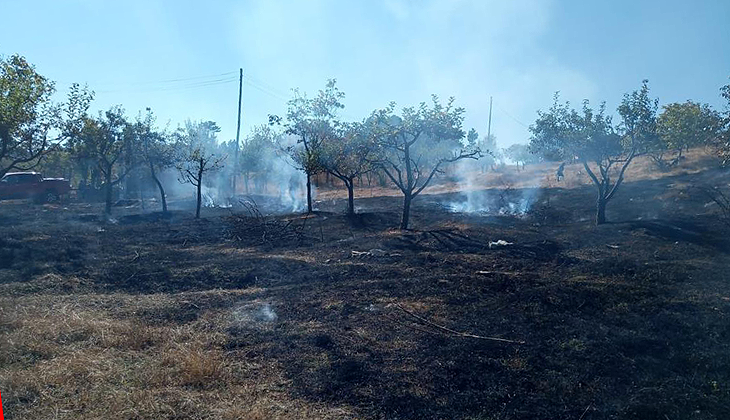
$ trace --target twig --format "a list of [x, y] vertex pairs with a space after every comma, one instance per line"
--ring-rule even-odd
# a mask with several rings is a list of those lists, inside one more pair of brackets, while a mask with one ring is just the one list
[[586, 408], [578, 420], [582, 420], [583, 419], [585, 415], [591, 407], [592, 405], [592, 403], [590, 403]]
[[463, 337], [479, 339], [494, 341], [505, 342], [515, 344], [525, 344], [525, 341], [518, 341], [494, 337], [481, 336], [462, 332], [454, 330], [448, 328], [432, 322], [427, 319], [420, 316], [404, 308], [397, 304], [394, 305], [406, 313], [423, 322], [438, 329]]
[[514, 276], [518, 276], [525, 273], [517, 272], [497, 271], [486, 271], [480, 270], [475, 272], [475, 274], [482, 275], [501, 275]]

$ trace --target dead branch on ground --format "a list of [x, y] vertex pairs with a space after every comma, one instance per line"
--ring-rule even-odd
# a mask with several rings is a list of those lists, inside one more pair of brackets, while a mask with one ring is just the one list
[[228, 226], [226, 233], [227, 237], [237, 242], [247, 245], [267, 245], [281, 246], [291, 244], [301, 244], [303, 237], [303, 225], [299, 226], [295, 225], [292, 220], [282, 220], [266, 216], [262, 214], [257, 205], [252, 199], [240, 201], [241, 206], [246, 210], [242, 213], [234, 214], [227, 218]]
[[401, 310], [407, 314], [424, 323], [439, 330], [444, 331], [457, 336], [468, 338], [480, 339], [485, 340], [502, 342], [514, 344], [525, 344], [525, 342], [494, 337], [482, 336], [463, 332], [457, 331], [435, 323], [408, 310], [397, 304], [394, 305]]

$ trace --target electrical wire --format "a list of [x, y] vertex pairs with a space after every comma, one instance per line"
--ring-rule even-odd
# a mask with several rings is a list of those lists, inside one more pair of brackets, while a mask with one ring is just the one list
[[496, 107], [507, 116], [514, 121], [520, 125], [526, 128], [529, 128], [529, 126], [519, 120], [511, 114], [502, 108], [498, 105]]

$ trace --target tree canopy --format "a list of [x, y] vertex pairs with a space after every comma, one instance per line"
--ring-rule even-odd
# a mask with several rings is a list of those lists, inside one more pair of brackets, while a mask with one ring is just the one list
[[546, 154], [566, 160], [577, 160], [582, 164], [587, 174], [597, 189], [598, 195], [597, 201], [596, 224], [606, 223], [606, 204], [614, 197], [622, 183], [627, 169], [635, 157], [648, 151], [656, 142], [656, 113], [658, 101], [649, 97], [648, 81], [644, 80], [639, 90], [625, 94], [618, 110], [622, 120], [615, 128], [610, 116], [606, 114], [605, 102], [601, 104], [595, 111], [585, 99], [580, 111], [573, 109], [568, 102], [559, 103], [559, 94], [555, 93], [554, 102], [548, 112], [538, 111], [538, 120], [529, 128], [532, 134], [530, 147], [533, 152]]
[[373, 163], [383, 170], [388, 177], [399, 189], [405, 198], [400, 228], [408, 229], [411, 201], [425, 189], [436, 174], [441, 172], [443, 165], [467, 158], [478, 158], [481, 154], [478, 148], [470, 148], [462, 143], [465, 133], [462, 127], [464, 116], [464, 108], [454, 106], [455, 98], [450, 98], [444, 106], [437, 96], [433, 94], [430, 106], [423, 102], [419, 106], [403, 108], [399, 116], [395, 111], [396, 103], [392, 103], [387, 107], [373, 112], [366, 122], [381, 151]]
[[81, 119], [88, 108], [94, 94], [74, 83], [70, 90], [66, 104], [55, 104], [51, 98], [55, 90], [54, 83], [38, 73], [22, 56], [14, 55], [6, 59], [0, 58], [0, 177], [12, 170], [28, 170], [34, 168], [49, 151], [63, 140], [77, 133], [81, 128]]

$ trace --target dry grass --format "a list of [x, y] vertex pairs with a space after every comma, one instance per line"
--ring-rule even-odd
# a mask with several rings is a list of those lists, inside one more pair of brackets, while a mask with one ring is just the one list
[[54, 302], [50, 296], [35, 296], [26, 298], [0, 300], [0, 332], [4, 333], [0, 346], [0, 380], [6, 419], [150, 419], [154, 418], [199, 419], [341, 418], [335, 413], [344, 414], [348, 411], [325, 409], [293, 399], [280, 389], [272, 389], [270, 385], [285, 382], [277, 368], [264, 362], [233, 357], [223, 349], [226, 324], [225, 314], [210, 312], [194, 323], [178, 326], [151, 326], [138, 319], [120, 319], [99, 308], [88, 307], [81, 303]]
[[[563, 188], [574, 189], [592, 185], [591, 181], [582, 165], [577, 163], [565, 165], [564, 180], [557, 182], [555, 174], [560, 162], [546, 162], [527, 166], [523, 169], [510, 164], [496, 171], [489, 171], [485, 173], [475, 172], [468, 176], [472, 181], [471, 190], [501, 189], [507, 186], [514, 188]], [[663, 171], [658, 170], [655, 163], [647, 156], [638, 157], [632, 163], [626, 173], [626, 179], [631, 181], [654, 180], [669, 176], [692, 174], [705, 170], [709, 166], [717, 166], [717, 159], [711, 152], [703, 148], [695, 148], [685, 153], [686, 158], [678, 165]], [[461, 183], [452, 181], [447, 177], [435, 178], [422, 194], [443, 194], [464, 191], [466, 187]], [[395, 186], [381, 187], [364, 185], [355, 187], [355, 198], [402, 196], [400, 192]], [[347, 198], [347, 191], [336, 184], [336, 187], [320, 186], [317, 192], [317, 199], [323, 201]]]

